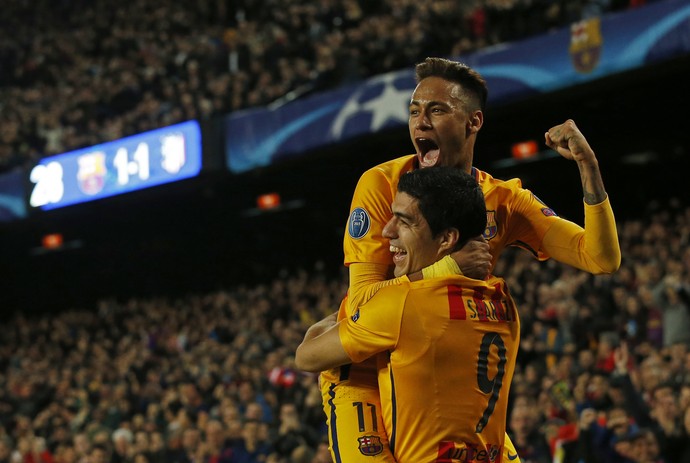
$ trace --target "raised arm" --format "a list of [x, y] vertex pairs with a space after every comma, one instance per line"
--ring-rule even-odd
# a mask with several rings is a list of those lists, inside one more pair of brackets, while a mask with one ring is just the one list
[[585, 206], [585, 225], [584, 229], [573, 223], [564, 220], [557, 223], [545, 234], [542, 245], [545, 251], [556, 260], [595, 274], [615, 272], [620, 267], [621, 255], [614, 215], [602, 179], [597, 158], [584, 136], [577, 127], [574, 121], [569, 119], [562, 124], [550, 128], [545, 134], [545, 143], [565, 158], [576, 162], [580, 172]]

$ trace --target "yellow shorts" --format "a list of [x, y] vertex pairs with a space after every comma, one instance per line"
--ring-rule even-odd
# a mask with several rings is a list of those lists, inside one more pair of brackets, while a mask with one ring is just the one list
[[[395, 463], [396, 461], [391, 452], [383, 421], [382, 410], [378, 388], [369, 384], [351, 379], [337, 380], [332, 375], [324, 373], [320, 378], [320, 383], [323, 405], [326, 416], [328, 430], [329, 448], [334, 463]], [[520, 463], [515, 447], [506, 433], [501, 460], [493, 463]], [[347, 370], [349, 366], [344, 367], [343, 377], [348, 378]]]
[[389, 448], [388, 441], [384, 426], [378, 389], [366, 386], [352, 385], [348, 379], [338, 383], [326, 381], [321, 382], [322, 399], [328, 427], [329, 447], [334, 463], [385, 462], [395, 463]]

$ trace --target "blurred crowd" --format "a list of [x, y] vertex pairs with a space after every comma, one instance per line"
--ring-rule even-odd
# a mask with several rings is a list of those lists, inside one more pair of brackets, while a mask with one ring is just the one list
[[4, 2], [0, 18], [0, 172], [27, 165], [42, 157], [111, 140], [190, 119], [205, 119], [245, 108], [289, 100], [305, 94], [350, 83], [366, 77], [412, 65], [427, 56], [457, 56], [497, 43], [514, 40], [567, 25], [579, 19], [643, 4], [646, 0], [490, 0], [422, 2], [407, 0], [211, 0], [155, 2], [148, 0], [12, 0]]
[[[0, 463], [324, 463], [329, 461], [324, 417], [316, 376], [295, 370], [293, 354], [309, 325], [334, 311], [347, 289], [346, 272], [317, 265], [305, 271], [283, 271], [269, 281], [174, 299], [102, 300], [97, 307], [32, 316], [16, 314], [4, 325], [0, 345]], [[540, 263], [522, 250], [508, 250], [494, 272], [506, 277], [521, 314], [521, 343], [510, 399], [508, 429], [523, 462], [572, 462], [671, 463], [690, 462], [690, 208], [673, 199], [666, 205], [651, 203], [642, 217], [618, 223], [623, 259], [621, 270], [610, 276], [593, 276], [552, 261]]]
[[320, 393], [314, 376], [297, 373], [293, 366], [293, 355], [306, 327], [316, 316], [333, 311], [346, 291], [345, 279], [327, 279], [317, 271], [279, 276], [271, 283], [173, 300], [157, 299], [101, 302], [92, 310], [69, 310], [32, 319], [19, 314], [4, 328], [0, 348], [0, 462], [25, 463], [179, 463], [330, 462], [325, 440], [325, 424]]
[[[493, 44], [519, 39], [604, 12], [638, 6], [642, 0], [507, 0], [414, 2], [410, 0], [212, 0], [152, 2], [145, 0], [9, 0], [0, 12], [0, 172], [55, 154], [194, 118], [206, 119], [250, 107], [279, 102], [411, 65], [429, 55], [461, 55]], [[319, 266], [301, 272], [286, 271], [264, 283], [178, 299], [103, 300], [96, 307], [35, 316], [15, 314], [0, 334], [0, 463], [329, 463], [324, 419], [316, 377], [294, 370], [293, 353], [308, 326], [336, 309], [347, 288], [346, 272], [335, 278]], [[494, 272], [506, 278], [521, 310], [522, 338], [510, 404], [509, 431], [523, 462], [612, 462], [659, 463], [690, 462], [690, 207], [675, 202], [650, 205], [643, 217], [618, 224], [624, 261], [620, 270], [612, 276], [590, 276], [554, 262], [538, 263], [523, 251], [507, 252]]]

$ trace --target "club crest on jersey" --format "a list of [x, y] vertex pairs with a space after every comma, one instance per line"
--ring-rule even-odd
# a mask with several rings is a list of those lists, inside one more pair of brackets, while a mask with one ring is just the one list
[[497, 232], [497, 228], [496, 215], [494, 210], [487, 210], [487, 225], [483, 233], [483, 237], [487, 240], [489, 240], [496, 236]]
[[360, 316], [360, 312], [358, 308], [354, 314], [353, 314], [351, 318], [353, 322], [357, 322]]
[[371, 224], [371, 220], [367, 211], [363, 208], [357, 207], [351, 213], [348, 224], [348, 234], [354, 239], [359, 239], [363, 237], [368, 233]]
[[359, 444], [358, 446], [359, 450], [363, 455], [368, 456], [372, 456], [377, 455], [382, 453], [383, 449], [383, 445], [381, 441], [379, 436], [364, 436], [357, 439]]

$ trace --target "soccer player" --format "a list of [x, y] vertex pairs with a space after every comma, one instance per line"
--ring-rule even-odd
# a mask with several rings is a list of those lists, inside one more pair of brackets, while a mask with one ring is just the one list
[[[585, 228], [561, 218], [529, 191], [523, 188], [519, 179], [503, 181], [472, 167], [475, 139], [484, 122], [484, 110], [488, 93], [484, 80], [478, 73], [464, 64], [440, 58], [428, 58], [416, 67], [417, 86], [410, 101], [409, 133], [417, 153], [383, 163], [366, 171], [359, 180], [352, 201], [348, 230], [344, 239], [345, 265], [349, 266], [350, 289], [337, 314], [338, 319], [354, 316], [354, 311], [382, 287], [398, 283], [395, 279], [389, 281], [392, 262], [382, 231], [391, 216], [390, 208], [400, 175], [411, 170], [436, 165], [453, 166], [474, 176], [484, 192], [487, 212], [487, 223], [482, 240], [472, 240], [463, 248], [420, 272], [410, 275], [410, 279], [450, 274], [456, 272], [482, 279], [494, 266], [502, 250], [507, 246], [521, 246], [540, 260], [551, 258], [595, 274], [615, 272], [620, 264], [620, 250], [614, 217], [593, 150], [572, 119], [551, 128], [544, 135], [546, 144], [565, 158], [575, 161], [580, 171], [584, 198]], [[368, 423], [365, 429], [358, 428], [359, 410], [355, 403], [372, 404], [372, 417], [380, 417], [375, 379], [376, 365], [370, 360], [361, 364], [348, 365], [322, 373], [320, 378], [333, 458], [336, 462], [386, 462], [395, 461], [384, 452], [373, 459], [357, 445], [363, 436], [373, 436], [385, 443], [386, 436], [380, 423]], [[508, 439], [503, 460], [518, 461]], [[318, 332], [333, 322], [327, 319], [309, 329]]]
[[[356, 309], [383, 287], [398, 283], [397, 279], [389, 280], [392, 263], [387, 241], [382, 238], [383, 227], [391, 217], [390, 207], [401, 175], [409, 171], [436, 165], [455, 167], [472, 175], [482, 188], [486, 200], [487, 221], [482, 240], [471, 240], [464, 247], [420, 272], [410, 275], [411, 280], [458, 273], [483, 279], [494, 266], [505, 246], [520, 246], [540, 260], [551, 258], [595, 274], [615, 272], [620, 264], [620, 251], [613, 212], [603, 184], [595, 154], [574, 122], [570, 120], [549, 129], [545, 134], [545, 143], [565, 158], [575, 161], [580, 171], [584, 198], [585, 228], [563, 219], [528, 190], [522, 188], [519, 178], [503, 182], [472, 166], [475, 140], [484, 122], [484, 112], [488, 91], [481, 75], [464, 64], [440, 58], [429, 58], [416, 66], [417, 86], [411, 98], [409, 114], [409, 131], [416, 153], [383, 163], [368, 170], [360, 178], [353, 197], [347, 231], [344, 240], [345, 264], [349, 266], [350, 284], [349, 291], [338, 312], [338, 319], [353, 316]], [[372, 404], [372, 417], [378, 417], [378, 392], [375, 379], [376, 365], [371, 359], [361, 364], [346, 365], [323, 373], [320, 378], [333, 458], [337, 462], [394, 462], [385, 452], [372, 459], [359, 444], [366, 435], [387, 442], [381, 423], [367, 422], [364, 429], [359, 429], [359, 410], [355, 403]], [[508, 439], [503, 461], [518, 461]], [[329, 326], [326, 320], [311, 327], [315, 332]]]
[[[384, 352], [378, 373], [384, 424], [393, 456], [399, 463], [414, 463], [464, 461], [499, 461], [504, 444], [509, 387], [512, 380], [519, 342], [519, 325], [516, 308], [503, 279], [495, 277], [479, 280], [457, 275], [412, 281], [404, 277], [432, 264], [459, 247], [470, 238], [482, 233], [486, 226], [486, 209], [482, 190], [473, 177], [458, 169], [440, 166], [410, 171], [401, 177], [392, 207], [393, 216], [383, 229], [383, 236], [389, 240], [398, 284], [381, 289], [349, 317], [343, 319], [333, 328], [316, 337], [307, 336], [296, 352], [297, 367], [309, 371], [316, 371], [365, 360], [375, 354]], [[383, 452], [383, 444], [374, 437], [364, 436], [359, 444], [372, 454]], [[368, 403], [355, 403], [363, 427], [374, 409]]]

